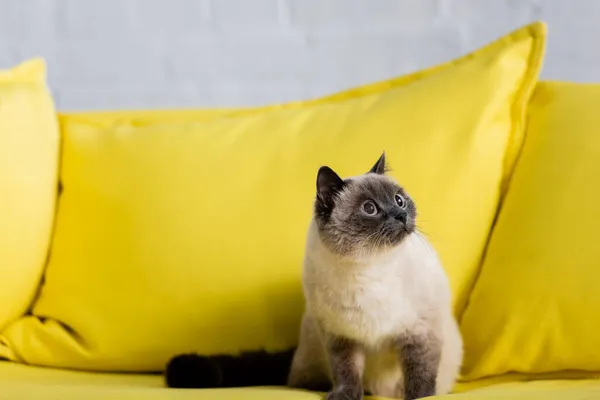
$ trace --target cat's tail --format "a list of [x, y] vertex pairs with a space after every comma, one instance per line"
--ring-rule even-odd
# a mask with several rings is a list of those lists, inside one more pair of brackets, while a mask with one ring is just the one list
[[196, 354], [184, 354], [176, 356], [169, 361], [165, 374], [167, 386], [173, 388], [205, 388], [261, 386], [282, 386], [286, 385], [294, 353], [294, 349], [270, 353], [264, 351], [245, 352], [238, 355], [219, 355], [203, 356]]

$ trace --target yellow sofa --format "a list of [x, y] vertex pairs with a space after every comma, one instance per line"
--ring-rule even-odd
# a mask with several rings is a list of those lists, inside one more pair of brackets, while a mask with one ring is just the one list
[[600, 216], [597, 200], [600, 194], [600, 85], [539, 81], [547, 27], [535, 22], [456, 60], [418, 72], [312, 100], [249, 109], [120, 111], [56, 114], [45, 80], [45, 62], [34, 59], [0, 74], [0, 360], [0, 399], [136, 399], [320, 399], [322, 394], [279, 387], [192, 390], [166, 389], [161, 373], [169, 358], [182, 352], [229, 353], [260, 348], [276, 350], [296, 345], [302, 302], [300, 275], [305, 232], [310, 216], [317, 166], [327, 163], [344, 175], [361, 174], [385, 148], [394, 175], [414, 197], [419, 208], [419, 225], [439, 252], [453, 289], [454, 309], [466, 344], [462, 373], [453, 393], [435, 398], [464, 399], [600, 399], [600, 346], [596, 346], [600, 321], [600, 247], [595, 239]]

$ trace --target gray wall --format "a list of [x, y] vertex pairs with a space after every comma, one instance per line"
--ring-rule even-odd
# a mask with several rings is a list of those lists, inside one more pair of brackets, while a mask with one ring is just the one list
[[549, 25], [550, 36], [543, 78], [579, 81], [600, 81], [600, 0], [0, 0], [0, 67], [7, 67], [34, 55], [44, 55], [49, 65], [49, 80], [59, 108], [65, 110], [256, 105], [311, 97], [416, 70], [464, 54], [521, 25], [537, 19], [545, 20]]

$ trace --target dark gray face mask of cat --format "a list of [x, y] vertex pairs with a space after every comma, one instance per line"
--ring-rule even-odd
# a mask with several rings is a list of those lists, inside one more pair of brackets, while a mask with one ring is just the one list
[[415, 231], [416, 207], [409, 195], [392, 179], [385, 175], [387, 169], [384, 152], [369, 172], [360, 176], [344, 179], [340, 178], [331, 168], [324, 166], [319, 169], [316, 183], [317, 189], [314, 216], [321, 239], [334, 252], [341, 255], [371, 254], [398, 245], [410, 234]]

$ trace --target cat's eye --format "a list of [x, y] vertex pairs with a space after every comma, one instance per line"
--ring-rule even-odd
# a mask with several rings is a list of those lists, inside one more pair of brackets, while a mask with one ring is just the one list
[[362, 208], [363, 212], [364, 212], [368, 215], [373, 216], [371, 215], [376, 215], [378, 211], [377, 207], [372, 200], [368, 200], [363, 203]]
[[396, 193], [395, 198], [396, 203], [402, 208], [406, 208], [406, 201], [403, 196], [399, 193]]

